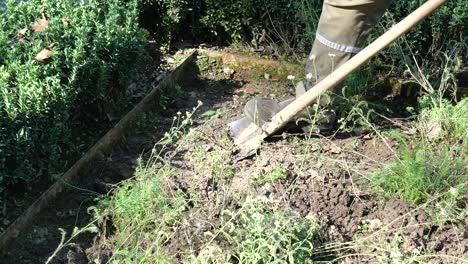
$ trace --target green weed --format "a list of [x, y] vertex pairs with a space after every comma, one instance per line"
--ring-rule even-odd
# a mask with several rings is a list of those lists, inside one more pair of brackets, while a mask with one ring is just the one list
[[174, 117], [172, 126], [156, 144], [147, 160], [140, 158], [133, 178], [121, 183], [115, 187], [111, 195], [100, 198], [98, 206], [91, 209], [95, 217], [95, 222], [99, 223], [102, 231], [107, 229], [108, 220], [112, 220], [112, 229], [116, 232], [109, 240], [109, 244], [113, 251], [113, 256], [109, 263], [168, 263], [172, 260], [162, 249], [162, 245], [167, 242], [175, 231], [175, 227], [184, 219], [183, 215], [189, 202], [181, 190], [174, 190], [170, 177], [177, 173], [177, 169], [168, 165], [171, 155], [163, 155], [170, 147], [174, 147], [183, 136], [190, 132], [189, 128], [192, 124], [193, 113], [202, 105], [200, 101], [198, 106], [185, 115], [179, 114]]
[[173, 232], [172, 226], [181, 220], [182, 213], [185, 209], [186, 202], [182, 194], [171, 190], [168, 179], [176, 170], [164, 167], [159, 164], [154, 164], [148, 167], [140, 160], [133, 179], [119, 185], [114, 195], [101, 201], [97, 209], [98, 218], [102, 221], [108, 218], [111, 220], [115, 234], [110, 240], [114, 253], [110, 263], [155, 263], [154, 259], [164, 262], [170, 261], [169, 257], [161, 251], [161, 247]]
[[[318, 239], [318, 226], [316, 222], [310, 219], [305, 219], [297, 217], [292, 214], [279, 211], [273, 211], [265, 204], [257, 200], [248, 197], [238, 212], [224, 211], [223, 214], [227, 217], [231, 218], [224, 229], [219, 231], [221, 237], [234, 247], [231, 253], [238, 263], [312, 263], [312, 257], [313, 241]], [[213, 236], [217, 235], [213, 232], [211, 232]]]
[[463, 99], [455, 105], [451, 103], [446, 99], [439, 96], [428, 95], [419, 99], [419, 107], [421, 112], [420, 121], [420, 129], [424, 137], [432, 141], [437, 140], [449, 143], [455, 143], [461, 141], [466, 147], [468, 136], [467, 132], [468, 126], [468, 98]]
[[60, 228], [59, 230], [61, 234], [61, 240], [55, 251], [52, 254], [45, 262], [45, 264], [48, 264], [52, 262], [59, 252], [65, 248], [66, 248], [73, 245], [73, 240], [77, 238], [79, 236], [84, 233], [98, 233], [98, 229], [96, 225], [95, 220], [84, 227], [82, 228], [75, 227], [70, 235], [68, 239], [67, 240], [67, 235], [66, 231]]
[[218, 145], [213, 146], [211, 150], [207, 150], [206, 146], [202, 146], [196, 145], [187, 157], [189, 157], [190, 154], [193, 155], [191, 159], [194, 165], [194, 171], [197, 175], [197, 177], [208, 177], [212, 179], [214, 185], [225, 185], [229, 183], [232, 179], [234, 175], [234, 170], [232, 165], [229, 159], [231, 154], [230, 149], [231, 142], [227, 138], [220, 141]]
[[300, 263], [311, 262], [311, 251], [313, 248], [312, 240], [316, 237], [318, 228], [315, 222], [307, 219], [299, 219], [285, 213], [277, 212], [271, 212], [264, 206], [258, 202], [254, 202], [247, 200], [243, 207], [245, 211], [238, 216], [233, 233], [233, 237], [238, 246], [236, 256], [240, 263], [273, 263], [277, 262]]
[[112, 219], [116, 232], [113, 243], [116, 249], [114, 259], [123, 261], [130, 260], [140, 263], [150, 263], [154, 259], [162, 260], [167, 258], [164, 253], [160, 251], [160, 247], [168, 238], [173, 231], [171, 227], [177, 222], [181, 220], [181, 215], [185, 208], [186, 202], [182, 194], [172, 192], [166, 179], [177, 171], [171, 169], [161, 168], [155, 167], [139, 167], [136, 172], [134, 180], [121, 185], [115, 195], [111, 200], [111, 207], [106, 210], [112, 210]]
[[266, 173], [259, 173], [257, 172], [252, 174], [251, 178], [256, 182], [261, 185], [265, 184], [266, 183], [272, 183], [278, 181], [287, 179], [288, 175], [288, 173], [286, 169], [283, 165], [280, 164], [275, 167], [272, 172]]
[[422, 111], [419, 123], [419, 130], [423, 133], [418, 137], [405, 137], [396, 133], [392, 133], [401, 143], [399, 158], [396, 162], [378, 171], [375, 176], [375, 181], [385, 192], [387, 197], [396, 193], [404, 200], [411, 203], [419, 204], [424, 203], [436, 195], [445, 193], [452, 188], [463, 188], [463, 184], [467, 182], [466, 165], [468, 161], [466, 139], [466, 121], [468, 117], [468, 100], [464, 99], [454, 106], [444, 99], [435, 100], [432, 96], [420, 99], [420, 107]]
[[400, 160], [392, 164], [387, 168], [382, 169], [377, 172], [374, 177], [375, 183], [383, 189], [387, 198], [391, 197], [394, 194], [398, 194], [401, 199], [414, 204], [422, 204], [439, 194], [446, 192], [451, 188], [456, 188], [468, 180], [468, 178], [465, 173], [466, 165], [468, 161], [465, 150], [459, 148], [455, 149], [445, 146], [436, 146], [433, 148], [426, 148], [403, 146], [399, 158]]

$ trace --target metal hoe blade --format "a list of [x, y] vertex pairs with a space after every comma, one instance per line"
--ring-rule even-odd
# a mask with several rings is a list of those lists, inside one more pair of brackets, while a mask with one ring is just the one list
[[[253, 112], [250, 113], [248, 108], [246, 116], [252, 118], [241, 120], [229, 124], [231, 135], [235, 142], [241, 149], [241, 153], [251, 153], [259, 148], [263, 140], [270, 135], [278, 131], [286, 125], [289, 121], [294, 119], [301, 111], [303, 111], [311, 104], [322, 94], [344, 80], [350, 74], [400, 37], [448, 1], [449, 0], [428, 0], [412, 13], [370, 44], [363, 50], [356, 55], [310, 89], [305, 93], [301, 95], [294, 101], [283, 108], [277, 103], [273, 103], [268, 107], [271, 102], [267, 100], [249, 104], [255, 106], [261, 106], [265, 104], [267, 106], [261, 108], [266, 111], [257, 111], [256, 107], [253, 107]], [[268, 118], [268, 122], [262, 115], [267, 112], [267, 116], [274, 115]], [[273, 113], [280, 109], [279, 113]], [[247, 123], [251, 120], [251, 124]]]
[[246, 117], [230, 123], [228, 124], [229, 134], [235, 145], [239, 146], [241, 151], [238, 155], [238, 159], [243, 159], [251, 156], [256, 153], [264, 138], [264, 132], [261, 127], [261, 126], [270, 121], [270, 118], [294, 100], [296, 98], [291, 98], [279, 103], [271, 99], [266, 99], [260, 98], [251, 100], [245, 106], [244, 110]]
[[233, 141], [235, 145], [240, 146], [240, 151], [237, 155], [236, 160], [237, 161], [247, 158], [255, 154], [259, 148], [262, 141], [257, 141], [253, 139], [263, 134], [263, 130], [248, 118], [243, 118], [236, 121], [232, 122], [228, 124], [229, 131], [229, 135]]

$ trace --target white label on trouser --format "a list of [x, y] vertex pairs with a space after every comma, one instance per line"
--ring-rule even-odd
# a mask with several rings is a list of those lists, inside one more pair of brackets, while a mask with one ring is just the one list
[[336, 50], [347, 53], [358, 53], [363, 49], [361, 48], [353, 47], [340, 44], [330, 41], [319, 34], [317, 32], [316, 37], [316, 39], [321, 43], [324, 45]]

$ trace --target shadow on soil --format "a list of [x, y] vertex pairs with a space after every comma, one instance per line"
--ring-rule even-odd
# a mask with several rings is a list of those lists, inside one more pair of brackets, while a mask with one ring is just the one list
[[[61, 238], [60, 228], [64, 229], [69, 236], [75, 226], [80, 227], [87, 225], [92, 220], [87, 211], [89, 207], [95, 205], [97, 197], [107, 193], [116, 184], [132, 177], [139, 157], [146, 157], [155, 144], [171, 126], [173, 118], [177, 112], [192, 111], [197, 105], [199, 100], [204, 103], [195, 116], [198, 120], [201, 114], [209, 110], [222, 110], [226, 103], [232, 101], [233, 91], [243, 86], [245, 82], [237, 80], [212, 80], [201, 77], [197, 66], [193, 65], [193, 72], [179, 84], [183, 89], [175, 98], [169, 99], [166, 106], [158, 108], [157, 113], [150, 114], [150, 119], [147, 118], [138, 124], [132, 134], [126, 135], [126, 142], [114, 149], [111, 155], [95, 163], [89, 169], [88, 174], [83, 177], [80, 182], [70, 184], [69, 189], [59, 196], [54, 204], [40, 214], [33, 225], [14, 242], [6, 252], [0, 263], [44, 263], [57, 247]], [[78, 246], [64, 249], [51, 263], [88, 263], [83, 254], [85, 249], [89, 248], [93, 243], [94, 234], [84, 233], [75, 242]]]
[[[442, 254], [459, 254], [446, 245], [455, 245], [460, 230], [445, 225], [432, 230], [425, 225], [428, 220], [427, 214], [422, 210], [393, 198], [384, 205], [367, 190], [358, 189], [355, 176], [366, 177], [381, 164], [392, 162], [395, 157], [391, 149], [396, 149], [397, 142], [386, 142], [389, 148], [383, 147], [384, 142], [376, 137], [364, 139], [351, 133], [343, 133], [331, 138], [317, 137], [307, 141], [305, 136], [279, 135], [263, 145], [259, 154], [252, 159], [233, 164], [231, 160], [224, 160], [235, 170], [232, 182], [228, 188], [232, 194], [247, 192], [273, 200], [279, 200], [279, 208], [296, 213], [302, 217], [313, 217], [323, 224], [323, 241], [318, 241], [316, 257], [320, 260], [332, 260], [339, 252], [330, 252], [326, 247], [330, 241], [338, 243], [350, 242], [358, 236], [369, 234], [362, 230], [363, 221], [378, 220], [380, 225], [399, 231], [408, 240], [402, 246], [404, 250], [423, 248]], [[195, 66], [192, 73], [180, 84], [182, 91], [154, 114], [149, 115], [140, 121], [133, 133], [127, 136], [126, 143], [116, 147], [111, 155], [94, 164], [87, 176], [57, 199], [57, 203], [41, 214], [34, 225], [16, 241], [4, 259], [4, 263], [42, 263], [56, 248], [60, 240], [59, 227], [70, 233], [74, 226], [84, 226], [92, 219], [87, 213], [87, 208], [95, 204], [95, 197], [110, 191], [113, 185], [132, 177], [139, 157], [148, 155], [155, 144], [171, 126], [177, 112], [191, 111], [202, 101], [202, 105], [193, 119], [194, 125], [200, 127], [200, 132], [210, 135], [196, 143], [204, 147], [213, 147], [213, 141], [225, 136], [227, 123], [241, 117], [242, 107], [248, 99], [255, 96], [272, 97], [271, 91], [275, 91], [274, 98], [292, 94], [290, 87], [285, 87], [282, 83], [265, 80], [250, 82], [241, 79], [221, 77], [214, 71], [201, 74]], [[171, 165], [181, 169], [181, 174], [174, 177], [177, 183], [200, 194], [202, 200], [208, 202], [202, 205], [200, 217], [208, 223], [219, 224], [219, 205], [210, 199], [204, 191], [213, 188], [210, 175], [198, 180], [193, 179], [195, 165], [183, 158], [191, 149], [183, 149]], [[77, 246], [64, 249], [51, 263], [88, 263], [87, 256], [101, 253], [93, 252], [93, 234], [85, 234], [75, 241]], [[250, 178], [253, 172], [264, 172], [272, 170], [279, 165], [283, 166], [290, 177], [286, 180], [265, 185], [254, 184]], [[395, 101], [394, 117], [403, 117], [399, 100], [409, 101], [403, 97]], [[169, 251], [176, 251], [184, 245], [175, 240], [168, 243]], [[209, 126], [202, 126], [207, 120], [207, 112], [218, 113]], [[239, 204], [233, 199], [224, 205], [235, 211]], [[394, 123], [383, 120], [379, 128], [394, 128]], [[362, 259], [356, 257], [351, 262], [372, 262], [372, 258]], [[391, 239], [391, 233], [375, 243], [382, 243]]]

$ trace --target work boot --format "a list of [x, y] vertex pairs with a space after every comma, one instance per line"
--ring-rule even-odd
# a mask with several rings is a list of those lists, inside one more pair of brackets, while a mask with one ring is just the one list
[[[334, 109], [329, 109], [333, 104], [330, 95], [325, 94], [320, 97], [320, 103], [308, 107], [298, 114], [290, 123], [300, 127], [306, 132], [310, 132], [313, 127], [314, 132], [325, 132], [333, 129], [336, 122], [336, 115]], [[303, 82], [300, 82], [296, 87], [296, 97], [291, 97], [281, 102], [278, 102], [272, 99], [264, 98], [256, 98], [248, 101], [244, 108], [244, 113], [249, 120], [261, 128], [266, 123], [270, 121], [273, 116], [306, 92], [306, 88]], [[317, 115], [317, 110], [319, 111]]]
[[[303, 125], [303, 130], [309, 133], [311, 128], [315, 127], [315, 132], [319, 133], [329, 131], [333, 129], [336, 123], [335, 100], [337, 99], [330, 93], [323, 93], [318, 99], [319, 102], [313, 104], [303, 111], [300, 114], [296, 119], [296, 123], [298, 121], [309, 124], [304, 126]], [[309, 85], [301, 81], [297, 84], [296, 89], [296, 98], [300, 97], [310, 89]]]

